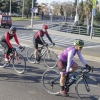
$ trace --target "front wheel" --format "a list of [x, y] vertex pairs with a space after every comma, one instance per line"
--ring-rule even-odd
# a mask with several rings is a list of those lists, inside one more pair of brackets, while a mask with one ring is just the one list
[[60, 83], [59, 85], [60, 77], [59, 72], [55, 70], [51, 69], [53, 70], [48, 70], [43, 73], [42, 78], [42, 83], [44, 88], [48, 93], [53, 94], [59, 94], [60, 88]]
[[57, 56], [53, 51], [49, 50], [48, 50], [44, 56], [44, 63], [47, 67], [52, 68], [56, 67], [57, 63]]
[[87, 76], [86, 79], [80, 78], [76, 83], [76, 87], [75, 88], [77, 95], [80, 100], [99, 100], [100, 96], [100, 84], [95, 78], [91, 76]]
[[26, 62], [24, 58], [21, 54], [19, 54], [13, 58], [13, 66], [16, 72], [21, 74], [25, 72], [26, 68]]

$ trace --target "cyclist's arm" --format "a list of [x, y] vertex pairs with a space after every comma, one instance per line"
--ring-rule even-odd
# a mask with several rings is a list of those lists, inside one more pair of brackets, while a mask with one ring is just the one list
[[12, 46], [10, 42], [9, 36], [10, 35], [6, 33], [5, 36], [6, 43], [7, 43], [10, 48], [12, 48]]
[[86, 62], [82, 56], [81, 52], [79, 50], [77, 53], [80, 60], [83, 64], [84, 65], [86, 65]]
[[51, 38], [48, 33], [46, 35], [50, 42], [53, 43]]
[[17, 44], [20, 46], [18, 39], [16, 34], [14, 34], [14, 38]]
[[68, 53], [67, 63], [66, 72], [69, 72], [70, 70], [71, 65], [73, 56], [74, 54], [74, 50], [70, 50]]

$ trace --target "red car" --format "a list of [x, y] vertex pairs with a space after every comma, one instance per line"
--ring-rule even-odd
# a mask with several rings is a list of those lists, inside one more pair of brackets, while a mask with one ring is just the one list
[[12, 21], [11, 16], [3, 14], [4, 15], [0, 15], [0, 27], [5, 26], [3, 27], [8, 26], [10, 28], [12, 25]]

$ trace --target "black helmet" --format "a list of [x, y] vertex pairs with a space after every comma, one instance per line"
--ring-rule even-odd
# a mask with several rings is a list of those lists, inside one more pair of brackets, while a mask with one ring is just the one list
[[10, 29], [10, 31], [16, 32], [17, 29], [15, 28], [17, 27], [11, 26]]

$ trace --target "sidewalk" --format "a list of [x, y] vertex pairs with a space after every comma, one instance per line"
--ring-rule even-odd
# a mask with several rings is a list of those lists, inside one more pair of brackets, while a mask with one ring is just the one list
[[[98, 43], [98, 45], [94, 46], [84, 47], [82, 51], [82, 53], [83, 57], [87, 59], [92, 60], [100, 61], [100, 38], [98, 37], [92, 37], [92, 39], [90, 39], [90, 36], [88, 36], [76, 34], [69, 33], [57, 31], [48, 29], [49, 34], [52, 34], [62, 36], [77, 39], [75, 38], [81, 39], [87, 41], [89, 41], [91, 44], [91, 42]], [[41, 29], [41, 28], [43, 24], [36, 24], [38, 25], [33, 25], [33, 31], [37, 31], [37, 30]], [[56, 47], [51, 50], [53, 50], [57, 53], [60, 53], [61, 51], [65, 49], [65, 48], [60, 47]], [[26, 28], [30, 28], [30, 26], [29, 26]]]

